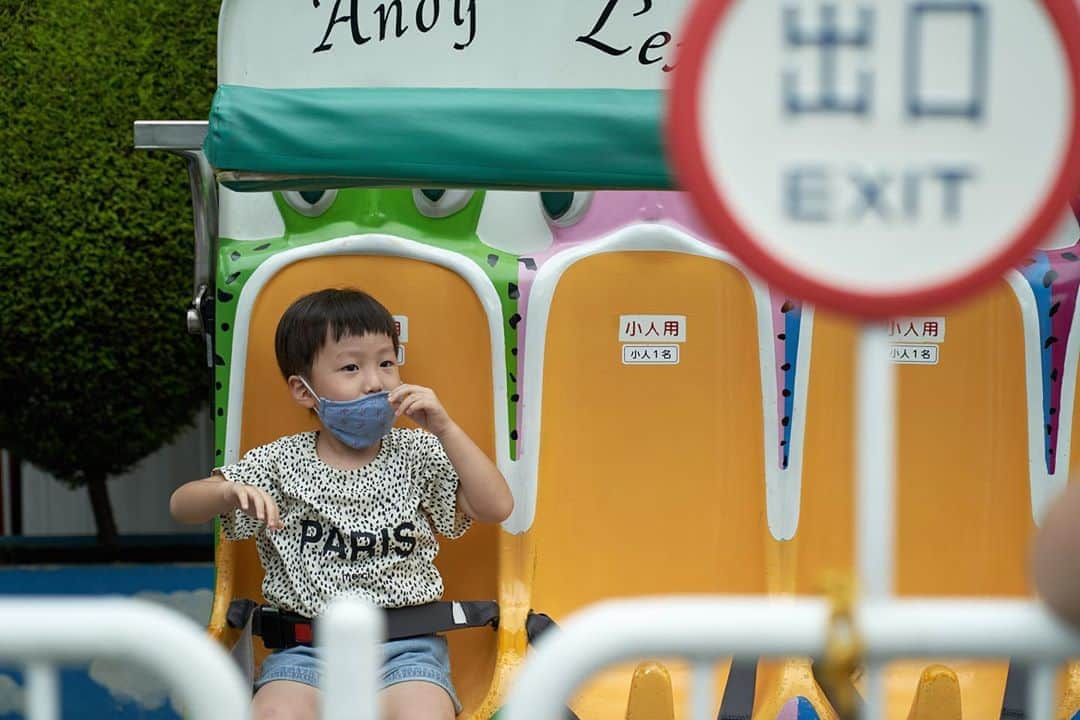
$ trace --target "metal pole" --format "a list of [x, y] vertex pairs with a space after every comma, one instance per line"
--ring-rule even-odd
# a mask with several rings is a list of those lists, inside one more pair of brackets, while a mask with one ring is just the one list
[[689, 696], [690, 706], [689, 717], [693, 720], [711, 720], [715, 712], [713, 685], [714, 665], [712, 659], [703, 659], [694, 662], [691, 677], [691, 684]]
[[59, 720], [60, 716], [59, 700], [60, 696], [59, 680], [56, 668], [52, 664], [45, 662], [35, 662], [29, 664], [26, 669], [26, 699], [27, 715], [30, 720]]
[[1028, 720], [1052, 720], [1055, 716], [1055, 704], [1057, 696], [1056, 690], [1058, 669], [1055, 663], [1039, 663], [1032, 668], [1029, 690], [1027, 713]]
[[[866, 601], [886, 601], [893, 593], [895, 480], [895, 369], [889, 358], [889, 338], [885, 328], [877, 324], [868, 324], [861, 327], [858, 344], [856, 402], [856, 457], [857, 479], [856, 530], [856, 552], [858, 576], [858, 591]], [[867, 686], [865, 708], [868, 718], [880, 717], [884, 707], [884, 678], [881, 665], [869, 662], [866, 668]]]
[[325, 672], [323, 678], [321, 720], [377, 720], [376, 694], [378, 689], [376, 681], [382, 664], [381, 644], [385, 636], [384, 617], [374, 606], [355, 598], [344, 598], [331, 604], [316, 626], [316, 643], [325, 650]]

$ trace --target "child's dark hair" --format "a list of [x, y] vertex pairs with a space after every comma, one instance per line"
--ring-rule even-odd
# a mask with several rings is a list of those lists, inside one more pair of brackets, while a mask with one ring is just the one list
[[299, 298], [285, 312], [277, 326], [275, 340], [275, 351], [279, 368], [286, 379], [295, 374], [309, 378], [315, 357], [325, 344], [329, 333], [336, 341], [347, 335], [360, 336], [367, 334], [385, 335], [391, 338], [396, 353], [398, 346], [398, 336], [395, 322], [389, 311], [371, 295], [357, 289], [346, 288], [342, 289], [324, 289]]

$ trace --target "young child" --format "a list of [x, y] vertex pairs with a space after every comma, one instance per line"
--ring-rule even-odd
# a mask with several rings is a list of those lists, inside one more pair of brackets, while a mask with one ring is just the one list
[[[200, 523], [221, 515], [226, 537], [237, 540], [255, 536], [264, 571], [263, 594], [270, 605], [308, 617], [317, 617], [334, 597], [350, 594], [387, 608], [415, 605], [441, 599], [444, 584], [433, 562], [439, 548], [435, 531], [451, 539], [463, 535], [472, 520], [501, 523], [513, 509], [512, 496], [503, 475], [448, 414], [431, 388], [401, 383], [396, 358], [398, 341], [393, 317], [377, 300], [356, 289], [327, 289], [302, 297], [286, 310], [277, 327], [275, 342], [278, 363], [294, 401], [318, 414], [322, 430], [287, 436], [248, 452], [238, 463], [215, 469], [210, 477], [183, 484], [171, 497], [170, 512], [181, 522]], [[451, 683], [446, 640], [434, 635], [385, 642], [380, 700], [384, 716], [392, 720], [415, 718], [451, 719], [461, 708]], [[253, 718], [316, 718], [321, 661], [315, 648], [303, 646], [274, 652], [262, 665], [253, 702]], [[392, 428], [393, 421], [404, 414], [423, 429]]]

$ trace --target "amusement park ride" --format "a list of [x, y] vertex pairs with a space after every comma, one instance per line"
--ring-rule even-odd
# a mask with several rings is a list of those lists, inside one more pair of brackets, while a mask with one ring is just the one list
[[[205, 336], [213, 376], [217, 464], [231, 463], [252, 447], [314, 426], [280, 387], [272, 349], [275, 324], [299, 295], [324, 286], [359, 286], [383, 300], [402, 326], [401, 376], [435, 388], [461, 424], [498, 463], [515, 494], [515, 513], [499, 527], [478, 527], [439, 553], [447, 600], [496, 600], [498, 628], [448, 632], [462, 717], [487, 719], [502, 708], [529, 659], [540, 613], [560, 622], [601, 600], [662, 596], [671, 600], [638, 608], [676, 613], [690, 594], [751, 597], [780, 612], [783, 599], [822, 595], [827, 578], [848, 578], [862, 593], [830, 595], [833, 622], [860, 601], [920, 598], [1029, 600], [1027, 544], [1046, 506], [1072, 473], [1080, 334], [1080, 227], [1069, 205], [1080, 183], [1078, 19], [1072, 0], [700, 2], [636, 0], [299, 2], [282, 0], [224, 0], [220, 17], [217, 91], [208, 123], [139, 122], [135, 144], [186, 155], [194, 194], [197, 254], [189, 330]], [[678, 657], [642, 657], [583, 679], [568, 706], [582, 720], [682, 717], [692, 678], [708, 684], [723, 718], [835, 718], [835, 696], [853, 683], [892, 718], [988, 720], [1016, 712], [1026, 669], [1007, 657], [906, 658], [844, 676], [872, 646], [851, 642], [847, 656], [723, 658], [704, 674]], [[249, 641], [225, 619], [232, 599], [259, 598], [262, 572], [252, 543], [218, 540], [211, 635], [230, 649]], [[1058, 686], [1056, 718], [1080, 711], [1080, 670], [1069, 665]], [[667, 627], [678, 618], [626, 614], [628, 624]], [[266, 656], [256, 638], [250, 662]]]

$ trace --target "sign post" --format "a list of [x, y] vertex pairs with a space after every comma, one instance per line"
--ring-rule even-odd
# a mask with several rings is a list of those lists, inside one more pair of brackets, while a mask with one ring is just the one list
[[[895, 381], [883, 319], [913, 314], [961, 299], [997, 280], [1053, 230], [1080, 184], [1080, 18], [1073, 0], [700, 0], [687, 17], [670, 103], [668, 129], [677, 175], [719, 240], [767, 282], [807, 301], [865, 321], [859, 344], [857, 401], [857, 566], [864, 599], [885, 599], [892, 593]], [[869, 666], [866, 700], [872, 717], [883, 700], [881, 667]]]

